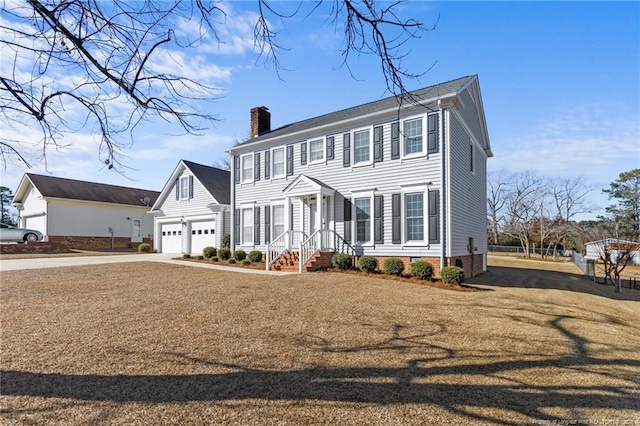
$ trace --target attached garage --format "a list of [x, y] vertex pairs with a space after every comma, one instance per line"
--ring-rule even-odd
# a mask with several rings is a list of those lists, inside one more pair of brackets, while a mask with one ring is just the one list
[[212, 221], [202, 221], [192, 222], [191, 227], [191, 246], [190, 253], [199, 254], [201, 253], [204, 247], [211, 246], [216, 246], [215, 221], [211, 220]]
[[161, 224], [161, 252], [166, 253], [182, 253], [182, 227], [181, 223], [170, 223], [166, 224]]

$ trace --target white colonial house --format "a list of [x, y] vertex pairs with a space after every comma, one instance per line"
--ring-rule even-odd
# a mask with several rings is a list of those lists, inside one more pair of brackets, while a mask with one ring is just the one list
[[54, 243], [65, 243], [74, 248], [118, 248], [135, 247], [144, 241], [150, 243], [153, 237], [153, 216], [148, 214], [149, 206], [156, 201], [159, 192], [150, 190], [126, 187], [27, 173], [23, 176], [13, 198], [12, 204], [19, 210], [19, 226], [40, 231], [45, 236], [45, 240]]
[[222, 236], [230, 231], [230, 172], [216, 168], [187, 161], [181, 160], [168, 180], [151, 210], [155, 223], [155, 234], [154, 247], [157, 252], [176, 253], [201, 254], [204, 247], [211, 246], [218, 248], [222, 247]]
[[478, 77], [473, 75], [417, 90], [400, 97], [391, 97], [271, 129], [271, 115], [266, 107], [251, 109], [251, 139], [228, 150], [232, 156], [232, 248], [267, 252], [267, 268], [293, 268], [303, 272], [322, 264], [336, 251], [375, 256], [382, 262], [389, 257], [399, 257], [407, 264], [419, 259], [431, 262], [436, 273], [445, 265], [462, 265], [467, 276], [486, 270], [486, 164], [491, 152]]

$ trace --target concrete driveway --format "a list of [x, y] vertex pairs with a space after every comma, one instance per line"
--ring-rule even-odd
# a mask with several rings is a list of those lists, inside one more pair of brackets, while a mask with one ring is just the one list
[[119, 263], [144, 262], [158, 262], [210, 269], [224, 270], [241, 273], [279, 275], [287, 275], [292, 273], [287, 272], [273, 271], [268, 271], [195, 262], [189, 262], [172, 259], [179, 255], [174, 254], [154, 253], [145, 254], [139, 253], [133, 254], [104, 255], [96, 256], [79, 256], [13, 259], [0, 259], [0, 272], [19, 270], [51, 268]]

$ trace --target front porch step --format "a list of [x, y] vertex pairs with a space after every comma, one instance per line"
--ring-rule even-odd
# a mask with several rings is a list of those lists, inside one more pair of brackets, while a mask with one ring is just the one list
[[[299, 272], [299, 252], [285, 252], [277, 261], [273, 263], [270, 269], [285, 272]], [[309, 260], [303, 270], [303, 272], [308, 272], [326, 269], [331, 267], [331, 259], [335, 252], [329, 251], [331, 252], [318, 252]]]

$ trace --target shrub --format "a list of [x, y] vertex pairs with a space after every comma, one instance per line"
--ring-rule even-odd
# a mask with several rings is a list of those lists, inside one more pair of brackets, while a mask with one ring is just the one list
[[216, 256], [212, 256], [214, 257], [211, 257], [211, 261], [214, 262], [218, 262], [219, 260], [220, 259]]
[[446, 266], [441, 271], [441, 278], [443, 282], [453, 284], [453, 283], [457, 284], [461, 284], [464, 280], [464, 271], [462, 268], [454, 266]]
[[247, 256], [246, 252], [244, 250], [240, 249], [233, 252], [233, 258], [237, 260], [237, 261], [241, 261], [245, 259]]
[[430, 280], [433, 275], [433, 267], [430, 263], [423, 261], [418, 261], [411, 264], [410, 270], [412, 276], [416, 277], [423, 280]]
[[191, 258], [191, 255], [186, 253], [181, 256], [185, 259], [187, 259]]
[[249, 259], [245, 259], [243, 260], [242, 261], [242, 265], [249, 265], [251, 264], [251, 260]]
[[344, 253], [339, 253], [334, 255], [331, 259], [332, 265], [337, 268], [342, 270], [346, 270], [351, 269], [353, 265], [353, 261], [352, 256]]
[[204, 256], [202, 255], [198, 255], [197, 258], [199, 260], [203, 260], [204, 258]]
[[208, 246], [203, 249], [203, 256], [208, 258], [212, 258], [212, 257], [217, 255], [217, 250], [216, 248], [211, 246]]
[[359, 258], [358, 263], [358, 268], [363, 271], [369, 273], [373, 272], [377, 269], [378, 263], [377, 258], [370, 256], [363, 256]]
[[222, 237], [221, 244], [222, 242], [222, 247], [226, 248], [230, 248], [230, 234], [226, 233], [224, 233]]
[[150, 244], [146, 243], [143, 243], [138, 246], [138, 252], [141, 253], [149, 253], [152, 251], [152, 247]]
[[401, 259], [392, 257], [385, 260], [383, 267], [383, 273], [390, 275], [396, 275], [398, 276], [402, 274], [404, 270], [404, 263]]
[[237, 261], [233, 258], [230, 258], [228, 261], [229, 264], [235, 264], [236, 262]]
[[218, 257], [223, 260], [227, 260], [231, 258], [231, 252], [229, 248], [224, 247], [219, 249], [218, 248], [217, 253]]
[[251, 250], [248, 255], [248, 259], [253, 262], [261, 262], [263, 258], [263, 254], [261, 251], [255, 250]]

